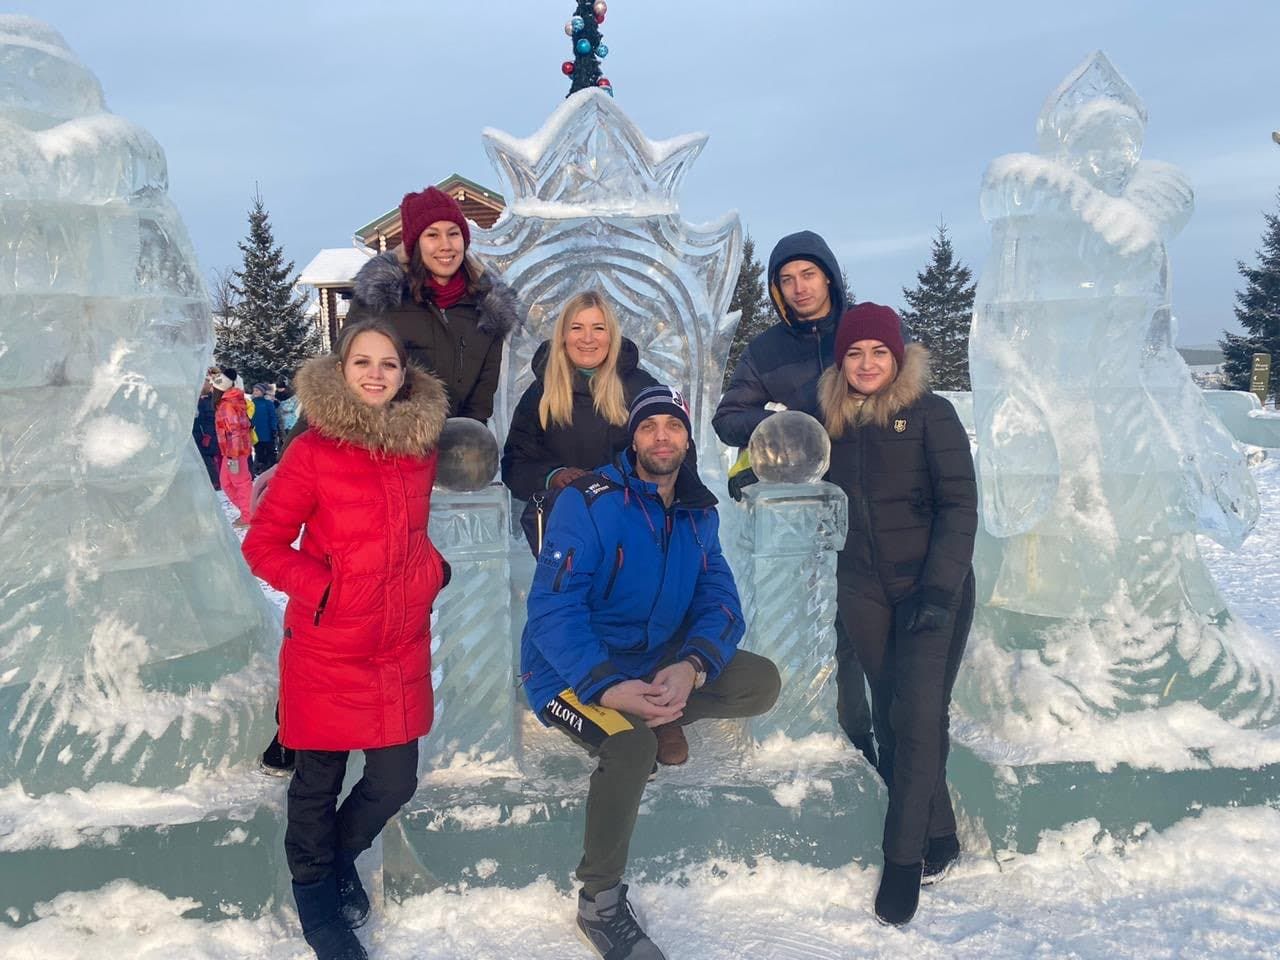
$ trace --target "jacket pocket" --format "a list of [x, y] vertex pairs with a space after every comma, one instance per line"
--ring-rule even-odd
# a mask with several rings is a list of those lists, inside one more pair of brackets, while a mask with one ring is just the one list
[[340, 589], [340, 577], [338, 569], [330, 554], [325, 553], [325, 561], [330, 570], [330, 581], [324, 592], [316, 609], [313, 621], [314, 626], [319, 626], [324, 616], [336, 608]]

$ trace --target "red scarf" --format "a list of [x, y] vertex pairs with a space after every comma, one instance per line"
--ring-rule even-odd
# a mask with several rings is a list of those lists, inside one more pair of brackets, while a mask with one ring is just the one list
[[443, 285], [438, 282], [434, 276], [430, 276], [430, 290], [435, 303], [440, 309], [448, 309], [461, 300], [467, 291], [466, 270], [464, 265]]

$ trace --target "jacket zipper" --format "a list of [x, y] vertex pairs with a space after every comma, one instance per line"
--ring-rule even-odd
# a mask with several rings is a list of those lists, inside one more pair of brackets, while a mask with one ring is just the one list
[[572, 568], [572, 559], [574, 552], [574, 548], [570, 548], [567, 552], [563, 560], [552, 585], [553, 592], [559, 592], [565, 572], [570, 572]]
[[535, 493], [531, 499], [535, 507], [536, 534], [537, 542], [536, 553], [540, 554], [543, 545], [544, 527], [545, 518], [543, 505], [545, 501], [545, 495], [540, 493]]
[[623, 556], [624, 558], [622, 543], [616, 543], [615, 562], [602, 599], [607, 600], [610, 596], [623, 563]]

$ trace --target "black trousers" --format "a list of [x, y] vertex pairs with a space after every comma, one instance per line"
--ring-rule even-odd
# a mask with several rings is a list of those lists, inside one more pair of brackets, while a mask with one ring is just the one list
[[886, 862], [905, 865], [921, 862], [929, 840], [956, 832], [956, 822], [946, 782], [946, 766], [949, 750], [949, 710], [952, 691], [967, 642], [974, 606], [974, 583], [971, 571], [953, 605], [951, 616], [938, 630], [910, 632], [905, 627], [913, 605], [910, 600], [891, 604], [876, 584], [859, 577], [856, 583], [837, 582], [840, 612], [870, 682], [873, 720], [879, 748], [879, 770], [888, 788], [889, 802], [884, 828], [883, 851]]
[[868, 701], [866, 677], [858, 658], [855, 646], [838, 613], [835, 620], [836, 646], [835, 650], [837, 689], [837, 714], [838, 722], [848, 738], [853, 742], [870, 738], [873, 730], [872, 712]]
[[276, 447], [274, 439], [254, 444], [254, 463], [253, 470], [255, 477], [276, 464]]
[[417, 786], [418, 740], [406, 744], [366, 750], [364, 772], [339, 808], [336, 803], [344, 780], [349, 752], [296, 750], [295, 769], [288, 791], [285, 852], [292, 879], [299, 884], [317, 883], [332, 872], [338, 851], [354, 856], [369, 848], [388, 820], [413, 796]]

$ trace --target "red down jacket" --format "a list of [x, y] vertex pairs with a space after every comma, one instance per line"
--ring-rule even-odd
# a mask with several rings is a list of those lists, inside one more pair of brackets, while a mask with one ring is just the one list
[[[432, 376], [410, 367], [411, 396], [379, 408], [362, 403], [348, 388], [332, 355], [308, 362], [294, 380], [311, 427], [289, 445], [254, 516], [242, 550], [254, 573], [288, 595], [280, 657], [280, 741], [290, 749], [354, 750], [403, 744], [428, 732], [433, 716], [430, 659], [430, 612], [443, 581], [443, 560], [427, 536], [430, 494], [437, 467], [436, 444], [449, 406], [443, 386]], [[300, 550], [292, 546], [303, 529]]]

